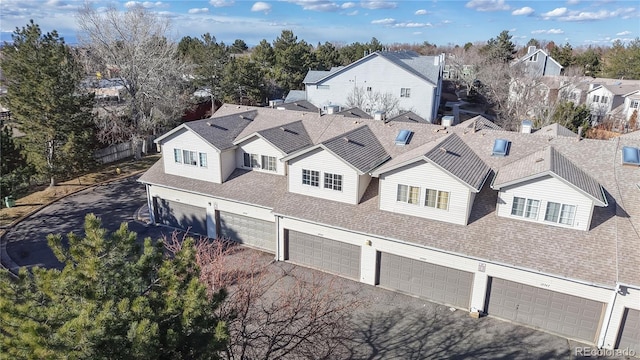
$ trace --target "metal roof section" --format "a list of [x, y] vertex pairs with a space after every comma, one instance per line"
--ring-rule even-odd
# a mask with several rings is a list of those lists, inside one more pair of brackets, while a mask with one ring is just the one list
[[492, 151], [492, 156], [499, 156], [504, 157], [508, 155], [508, 151], [510, 146], [510, 141], [505, 139], [499, 139], [501, 138], [494, 140], [494, 143]]
[[293, 152], [312, 145], [312, 142], [301, 120], [296, 122], [259, 131], [256, 133], [277, 148], [285, 154], [289, 154]]
[[479, 156], [456, 134], [453, 133], [448, 136], [437, 146], [428, 151], [424, 156], [431, 163], [444, 170], [464, 183], [477, 192], [481, 189], [485, 181], [491, 170], [491, 168], [481, 160]]
[[602, 187], [597, 181], [565, 157], [551, 146], [545, 148], [540, 150], [502, 167], [498, 170], [491, 187], [496, 190], [546, 176], [552, 176], [562, 181], [592, 199], [596, 206], [606, 207], [608, 203]]
[[408, 111], [387, 120], [386, 122], [399, 122], [420, 123], [429, 124], [430, 122], [410, 111]]
[[361, 173], [367, 173], [380, 165], [389, 159], [390, 155], [386, 152], [384, 148], [368, 126], [363, 126], [323, 142], [322, 146], [342, 159], [356, 169]]
[[638, 148], [625, 146], [622, 149], [622, 164], [625, 165], [640, 166], [640, 151]]
[[413, 133], [413, 132], [409, 130], [403, 129], [402, 131], [401, 129], [395, 139], [395, 144], [399, 146], [402, 146], [407, 145]]

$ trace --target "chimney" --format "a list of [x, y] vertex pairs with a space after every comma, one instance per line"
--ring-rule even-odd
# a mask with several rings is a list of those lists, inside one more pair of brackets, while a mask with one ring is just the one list
[[472, 126], [472, 133], [475, 133], [477, 130], [477, 120], [474, 120]]
[[577, 141], [580, 141], [582, 138], [583, 131], [583, 127], [581, 126], [579, 126], [578, 129]]
[[532, 131], [532, 122], [529, 120], [523, 120], [521, 124], [521, 133], [531, 133]]

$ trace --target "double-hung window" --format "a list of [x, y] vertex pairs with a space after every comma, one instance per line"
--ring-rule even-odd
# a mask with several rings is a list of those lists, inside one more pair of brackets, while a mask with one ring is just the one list
[[595, 95], [594, 93], [593, 97], [593, 101], [594, 103], [598, 103], [600, 101], [600, 97], [599, 95]]
[[205, 153], [200, 152], [199, 155], [199, 159], [200, 167], [204, 167], [205, 169], [207, 166], [207, 154]]
[[328, 173], [324, 173], [324, 188], [329, 189], [337, 190], [338, 191], [342, 191], [342, 175]]
[[410, 204], [419, 204], [420, 192], [420, 188], [418, 187], [410, 186], [406, 185], [398, 184], [397, 193], [397, 202], [404, 202]]
[[302, 181], [303, 185], [307, 185], [317, 187], [319, 186], [319, 172], [317, 171], [312, 170], [302, 169]]
[[432, 207], [444, 210], [448, 209], [449, 196], [449, 192], [436, 190], [432, 189], [426, 189], [425, 202], [425, 206]]
[[261, 157], [262, 163], [262, 168], [263, 170], [272, 171], [276, 172], [276, 159], [275, 157], [262, 155]]
[[182, 163], [182, 150], [180, 149], [174, 149], [174, 159], [175, 163]]
[[401, 92], [400, 97], [403, 98], [410, 98], [411, 94], [411, 89], [409, 88], [401, 88]]
[[511, 215], [523, 217], [531, 219], [537, 219], [539, 207], [539, 200], [531, 199], [527, 199], [519, 197], [514, 197], [512, 206]]
[[548, 221], [568, 225], [572, 225], [575, 219], [576, 209], [575, 205], [562, 204], [553, 202], [548, 202], [545, 214], [545, 220]]
[[244, 167], [259, 168], [260, 168], [259, 157], [259, 155], [255, 154], [244, 153], [244, 159], [243, 163]]
[[197, 160], [198, 162], [197, 155], [198, 157], [197, 152], [193, 151], [185, 150], [183, 150], [183, 156], [184, 164], [193, 165], [197, 165]]
[[638, 100], [632, 100], [630, 106], [631, 108], [636, 109], [640, 106], [640, 101]]

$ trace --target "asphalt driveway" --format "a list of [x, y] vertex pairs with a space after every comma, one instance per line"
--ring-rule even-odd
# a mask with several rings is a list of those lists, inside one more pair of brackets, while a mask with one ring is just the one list
[[67, 197], [45, 208], [21, 222], [5, 235], [7, 254], [19, 266], [25, 266], [62, 267], [47, 244], [47, 234], [61, 234], [65, 235], [72, 231], [83, 235], [84, 216], [89, 213], [93, 213], [102, 219], [103, 226], [110, 231], [116, 230], [122, 222], [128, 222], [130, 230], [137, 232], [140, 238], [150, 236], [155, 239], [161, 237], [163, 233], [170, 234], [170, 229], [159, 227], [147, 227], [133, 220], [133, 216], [137, 209], [146, 203], [146, 196], [144, 186], [136, 182], [138, 175], [114, 182], [90, 188]]

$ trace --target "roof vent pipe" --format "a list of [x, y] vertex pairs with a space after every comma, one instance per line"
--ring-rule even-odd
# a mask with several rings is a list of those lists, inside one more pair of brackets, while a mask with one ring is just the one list
[[583, 127], [581, 126], [579, 126], [578, 129], [577, 141], [580, 141], [582, 138], [583, 131]]

